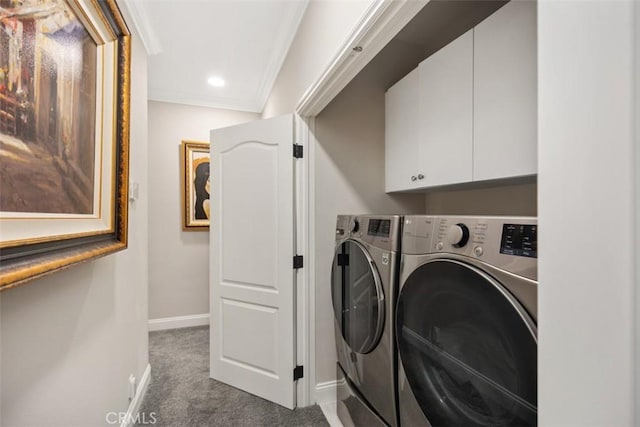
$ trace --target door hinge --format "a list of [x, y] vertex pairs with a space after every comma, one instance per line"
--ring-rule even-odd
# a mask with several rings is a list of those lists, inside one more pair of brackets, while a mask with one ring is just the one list
[[303, 256], [299, 255], [295, 255], [293, 258], [293, 267], [294, 269], [298, 269], [303, 268]]
[[293, 371], [293, 380], [296, 381], [299, 379], [303, 378], [304, 374], [303, 366], [298, 365], [298, 366], [295, 367]]
[[293, 144], [293, 157], [296, 158], [303, 158], [303, 146], [298, 144]]

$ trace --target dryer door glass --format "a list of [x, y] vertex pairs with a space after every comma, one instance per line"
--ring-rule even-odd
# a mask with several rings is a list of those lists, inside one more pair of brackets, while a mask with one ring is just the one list
[[374, 349], [382, 335], [384, 316], [384, 298], [380, 279], [373, 262], [365, 248], [355, 241], [347, 240], [338, 246], [334, 259], [332, 269], [332, 296], [335, 319], [344, 339], [352, 351], [360, 353], [368, 353]]
[[494, 279], [476, 268], [453, 260], [439, 260], [426, 263], [414, 271], [404, 283], [398, 300], [396, 329], [400, 359], [413, 394], [431, 425], [499, 426], [535, 426], [537, 422], [537, 341], [535, 324], [519, 303]]

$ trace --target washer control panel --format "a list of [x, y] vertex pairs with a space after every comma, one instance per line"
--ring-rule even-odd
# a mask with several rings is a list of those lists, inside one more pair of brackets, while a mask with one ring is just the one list
[[450, 253], [466, 256], [510, 270], [514, 269], [537, 272], [537, 221], [536, 217], [440, 216], [417, 215], [404, 217], [402, 237], [402, 253], [410, 255], [415, 254]]
[[393, 252], [399, 252], [399, 236], [401, 225], [402, 217], [397, 215], [367, 215], [338, 215], [336, 224], [335, 235], [336, 243], [348, 238], [359, 240], [372, 245], [378, 248], [387, 250]]
[[511, 255], [535, 258], [537, 258], [537, 225], [531, 224], [509, 224], [505, 223], [503, 225], [500, 249], [500, 253]]

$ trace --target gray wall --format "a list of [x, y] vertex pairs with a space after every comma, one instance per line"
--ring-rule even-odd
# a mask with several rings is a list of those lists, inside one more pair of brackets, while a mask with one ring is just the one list
[[426, 196], [426, 213], [430, 214], [473, 215], [498, 215], [537, 216], [537, 185], [531, 178], [526, 180], [532, 182], [506, 183], [484, 183], [474, 184], [470, 187], [466, 187], [435, 190], [430, 191]]
[[147, 326], [147, 240], [148, 236], [147, 159], [147, 60], [142, 43], [133, 37], [131, 85], [131, 180], [140, 184], [140, 198], [129, 206], [129, 247], [125, 251], [79, 265], [2, 293], [0, 309], [1, 327], [1, 425], [41, 425], [54, 426], [83, 425], [105, 425], [107, 412], [125, 412], [128, 407], [128, 376], [133, 373], [139, 381], [148, 363]]
[[384, 213], [393, 214], [424, 213], [424, 194], [387, 195], [384, 190], [384, 117], [384, 97], [387, 86], [398, 78], [398, 72], [402, 73], [404, 68], [409, 69], [416, 64], [406, 60], [407, 52], [414, 48], [399, 42], [394, 49], [389, 49], [374, 59], [317, 117], [315, 123], [315, 137], [317, 142], [314, 148], [315, 190], [315, 308], [316, 384], [324, 383], [335, 379], [335, 365], [334, 320], [330, 295], [330, 272], [334, 251], [335, 223], [337, 214]]
[[209, 313], [209, 231], [183, 231], [181, 212], [181, 177], [179, 149], [182, 140], [209, 142], [209, 130], [259, 119], [259, 114], [168, 103], [149, 101], [149, 148], [148, 152], [149, 170], [149, 319], [157, 319], [204, 314]]

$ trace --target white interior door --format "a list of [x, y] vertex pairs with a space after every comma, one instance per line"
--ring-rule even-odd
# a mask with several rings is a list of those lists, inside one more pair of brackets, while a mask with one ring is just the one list
[[293, 372], [295, 365], [295, 273], [293, 259], [295, 247], [294, 200], [294, 160], [292, 150], [294, 127], [294, 115], [288, 115], [211, 131], [211, 158], [213, 170], [211, 236], [210, 306], [211, 318], [211, 377], [289, 408], [296, 406]]

